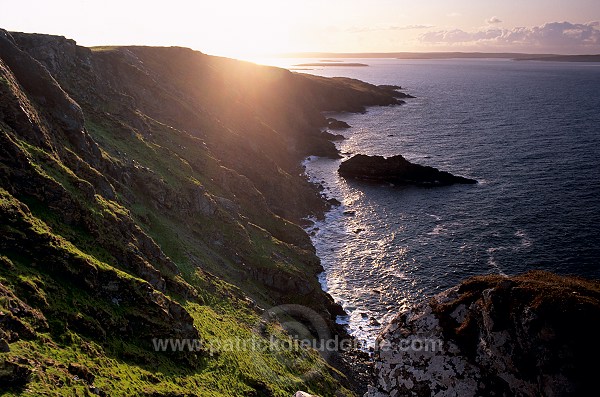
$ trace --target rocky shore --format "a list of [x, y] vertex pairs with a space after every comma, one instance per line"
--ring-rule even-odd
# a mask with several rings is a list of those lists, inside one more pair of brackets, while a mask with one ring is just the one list
[[[303, 175], [300, 161], [308, 155], [338, 156], [331, 134], [322, 133], [329, 123], [322, 113], [326, 111], [363, 112], [367, 106], [401, 105], [402, 94], [393, 88], [382, 88], [353, 79], [329, 79], [208, 55], [181, 47], [83, 47], [66, 37], [0, 31], [0, 330], [0, 392], [29, 390], [34, 394], [113, 394], [127, 389], [126, 395], [177, 396], [196, 394], [199, 385], [210, 395], [289, 395], [300, 389], [314, 394], [354, 396], [357, 390], [342, 357], [332, 357], [330, 363], [303, 348], [292, 352], [205, 350], [231, 339], [257, 340], [264, 344], [289, 338], [276, 319], [262, 318], [269, 308], [299, 305], [322, 320], [330, 333], [344, 335], [334, 321], [341, 308], [321, 289], [316, 275], [323, 271], [310, 240], [300, 225], [308, 214], [322, 214], [329, 205]], [[192, 350], [156, 351], [154, 339], [196, 341]], [[297, 323], [310, 330], [310, 318], [297, 318]], [[85, 378], [87, 383], [74, 383], [73, 376]]]
[[[376, 86], [351, 79], [317, 77], [210, 56], [186, 48], [126, 47], [85, 48], [62, 36], [0, 32], [0, 375], [0, 393], [42, 395], [128, 395], [180, 397], [205, 393], [217, 396], [283, 396], [292, 395], [355, 396], [366, 387], [369, 363], [357, 352], [329, 357], [329, 363], [311, 349], [236, 351], [213, 347], [226, 341], [290, 342], [283, 320], [267, 318], [268, 308], [301, 307], [306, 316], [288, 322], [311, 332], [311, 316], [321, 320], [329, 333], [346, 336], [334, 322], [341, 309], [320, 287], [316, 275], [323, 271], [309, 238], [299, 225], [308, 214], [321, 214], [330, 206], [304, 177], [298, 162], [307, 155], [340, 156], [332, 141], [342, 136], [323, 132], [322, 128], [343, 129], [348, 125], [322, 116], [325, 111], [363, 112], [366, 107], [398, 105], [408, 96], [397, 86]], [[385, 329], [376, 352], [377, 383], [369, 392], [371, 396], [406, 395], [541, 395], [594, 394], [592, 382], [596, 373], [599, 286], [594, 282], [536, 272], [516, 277], [478, 276], [400, 315]], [[389, 159], [358, 156], [343, 163], [339, 174], [358, 179], [433, 186], [476, 181], [410, 163], [399, 155]], [[150, 342], [160, 338], [198, 341], [197, 348], [159, 352]], [[439, 350], [403, 350], [403, 341], [421, 338], [439, 341]]]
[[414, 307], [399, 313], [378, 337], [375, 358], [376, 384], [369, 389], [368, 397], [409, 396], [577, 396], [595, 395], [598, 391], [596, 381], [600, 348], [597, 338], [600, 333], [600, 282], [571, 277], [564, 277], [541, 271], [533, 271], [522, 275], [511, 277], [496, 275], [474, 277]]

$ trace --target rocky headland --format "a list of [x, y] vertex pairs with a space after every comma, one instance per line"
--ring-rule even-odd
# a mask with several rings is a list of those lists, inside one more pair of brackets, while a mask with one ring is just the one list
[[[329, 364], [317, 353], [304, 349], [283, 353], [218, 348], [224, 340], [256, 340], [263, 345], [288, 338], [279, 320], [263, 315], [269, 307], [305, 307], [308, 314], [295, 320], [310, 327], [311, 316], [321, 318], [331, 335], [343, 333], [333, 319], [343, 311], [320, 287], [316, 275], [323, 270], [307, 235], [300, 226], [303, 217], [322, 214], [329, 205], [303, 175], [300, 161], [308, 155], [338, 156], [332, 136], [322, 133], [328, 123], [322, 111], [363, 112], [367, 106], [402, 104], [398, 92], [351, 79], [331, 79], [292, 73], [286, 70], [211, 56], [185, 48], [129, 47], [87, 48], [61, 36], [0, 31], [0, 392], [62, 395], [75, 394], [165, 396], [209, 395], [288, 396], [301, 389], [322, 396], [355, 395], [358, 389], [341, 357], [329, 357]], [[192, 349], [157, 351], [153, 341], [164, 339], [195, 341]]]
[[[299, 162], [308, 155], [340, 156], [332, 141], [341, 137], [322, 130], [347, 127], [323, 116], [326, 111], [364, 112], [366, 107], [398, 105], [407, 97], [398, 86], [376, 86], [352, 79], [317, 77], [208, 55], [185, 48], [127, 47], [87, 48], [61, 36], [0, 31], [0, 392], [10, 395], [191, 396], [357, 396], [367, 385], [342, 355], [323, 356], [306, 347], [282, 351], [270, 348], [272, 342], [294, 345], [285, 323], [315, 333], [345, 336], [334, 320], [343, 310], [321, 289], [316, 276], [323, 270], [309, 238], [300, 225], [308, 214], [320, 215], [337, 201], [325, 201], [316, 187], [308, 183]], [[586, 392], [598, 366], [580, 364], [598, 356], [593, 338], [598, 332], [598, 283], [540, 273], [516, 277], [488, 276], [473, 279], [396, 317], [378, 343], [393, 349], [377, 351], [377, 383], [371, 395], [532, 395]], [[359, 156], [341, 164], [346, 177], [432, 186], [474, 181], [410, 163], [398, 156], [388, 159]], [[393, 352], [400, 338], [439, 336], [443, 350], [424, 356]], [[157, 340], [189, 341], [182, 349], [157, 349]], [[223, 343], [243, 341], [258, 344], [259, 349], [229, 349]], [[280, 319], [270, 316], [273, 307], [284, 314]]]
[[343, 178], [355, 179], [370, 182], [384, 182], [399, 185], [436, 186], [445, 186], [455, 184], [474, 184], [478, 181], [471, 179], [453, 175], [447, 172], [439, 170], [433, 167], [419, 165], [410, 162], [400, 155], [398, 155], [387, 158], [380, 156], [372, 156], [357, 154], [340, 164], [338, 172]]
[[371, 397], [408, 396], [584, 396], [597, 394], [596, 380], [600, 347], [597, 340], [600, 329], [600, 282], [571, 277], [564, 277], [541, 271], [533, 271], [522, 275], [511, 277], [496, 275], [474, 277], [416, 306], [402, 312], [390, 323], [377, 340], [375, 372], [376, 381], [367, 396]]

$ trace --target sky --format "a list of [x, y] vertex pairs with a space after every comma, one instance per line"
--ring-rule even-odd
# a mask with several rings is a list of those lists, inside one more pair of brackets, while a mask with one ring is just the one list
[[305, 0], [301, 1], [271, 0], [220, 0], [198, 1], [168, 0], [159, 1], [95, 0], [68, 1], [64, 0], [0, 0], [0, 28], [8, 30], [63, 35], [85, 46], [137, 44], [141, 45], [184, 46], [215, 55], [248, 58], [295, 52], [385, 52], [468, 51], [579, 54], [599, 54], [600, 49], [600, 0], [444, 0], [367, 0]]

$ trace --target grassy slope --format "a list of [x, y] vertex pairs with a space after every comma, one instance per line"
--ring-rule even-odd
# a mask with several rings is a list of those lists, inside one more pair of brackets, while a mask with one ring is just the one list
[[[208, 149], [200, 137], [141, 112], [126, 117], [83, 103], [86, 135], [99, 150], [88, 148], [57, 123], [55, 114], [46, 109], [39, 97], [29, 95], [7, 65], [0, 63], [0, 140], [0, 236], [0, 339], [7, 341], [11, 352], [0, 353], [0, 390], [9, 395], [90, 395], [93, 391], [110, 395], [200, 395], [221, 396], [262, 395], [287, 396], [299, 389], [323, 395], [352, 395], [338, 382], [344, 376], [324, 362], [315, 351], [300, 348], [293, 351], [208, 349], [212, 345], [233, 339], [252, 340], [264, 347], [271, 340], [292, 343], [278, 324], [262, 317], [255, 304], [266, 307], [289, 302], [312, 304], [313, 294], [288, 297], [285, 292], [269, 289], [261, 280], [248, 277], [245, 266], [312, 281], [319, 266], [299, 227], [271, 211], [266, 200], [251, 181], [215, 158], [218, 148]], [[159, 353], [152, 351], [151, 337], [171, 337], [173, 328], [192, 324], [194, 330], [180, 331], [182, 336], [196, 336], [205, 343], [201, 352]], [[208, 214], [195, 208], [180, 209], [195, 197], [187, 192], [200, 188], [203, 202], [211, 208]], [[143, 265], [156, 269], [167, 287], [152, 279], [157, 271], [145, 272]], [[296, 183], [286, 170], [280, 169], [281, 178]], [[218, 130], [232, 129], [239, 120]], [[97, 106], [120, 106], [100, 101]], [[89, 376], [88, 383], [73, 376]]]
[[[37, 330], [32, 338], [22, 338], [10, 344], [11, 352], [2, 356], [4, 360], [22, 363], [32, 371], [27, 387], [8, 390], [6, 395], [89, 395], [89, 388], [83, 381], [74, 379], [68, 368], [72, 362], [83, 366], [95, 375], [94, 385], [110, 395], [181, 395], [261, 395], [260, 390], [267, 390], [274, 395], [285, 396], [298, 389], [306, 389], [326, 395], [338, 389], [339, 385], [327, 372], [334, 372], [321, 360], [317, 353], [303, 350], [278, 354], [247, 351], [211, 351], [199, 357], [190, 353], [169, 354], [151, 352], [150, 340], [124, 337], [109, 331], [103, 333], [81, 323], [98, 321], [90, 312], [103, 311], [103, 317], [117, 322], [123, 320], [125, 309], [90, 297], [88, 289], [73, 284], [62, 269], [51, 273], [42, 266], [55, 262], [57, 258], [75, 256], [83, 258], [92, 266], [112, 271], [115, 279], [132, 277], [97, 258], [112, 258], [101, 250], [93, 253], [94, 244], [86, 244], [91, 238], [84, 233], [65, 228], [63, 234], [89, 248], [88, 254], [64, 238], [39, 218], [46, 218], [51, 223], [56, 215], [39, 207], [35, 217], [24, 204], [2, 189], [0, 204], [3, 222], [0, 230], [4, 239], [0, 271], [0, 283], [29, 305], [38, 309], [49, 325], [37, 327], [38, 318], [23, 318], [23, 324]], [[269, 333], [257, 333], [262, 318], [251, 309], [236, 288], [199, 270], [186, 269], [183, 274], [187, 281], [200, 292], [198, 302], [181, 302], [193, 318], [201, 339], [208, 345], [234, 339], [259, 340], [262, 345], [268, 345], [271, 334], [279, 340], [286, 341], [287, 337], [275, 324], [271, 324]], [[7, 313], [13, 305], [9, 297], [0, 297], [0, 311]], [[41, 243], [32, 248], [34, 241], [50, 239], [53, 251]], [[313, 380], [307, 379], [306, 368], [314, 368]], [[143, 306], [132, 304], [131, 310], [144, 310]], [[110, 209], [104, 208], [105, 215], [112, 216]], [[7, 219], [17, 222], [13, 227]], [[67, 258], [66, 267], [73, 262]]]

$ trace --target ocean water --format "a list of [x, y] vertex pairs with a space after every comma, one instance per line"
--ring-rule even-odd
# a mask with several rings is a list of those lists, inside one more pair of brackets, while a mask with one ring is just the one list
[[312, 228], [312, 238], [325, 268], [321, 283], [350, 315], [341, 319], [359, 339], [370, 345], [383, 325], [403, 307], [414, 304], [454, 285], [471, 275], [494, 273], [511, 275], [534, 269], [547, 269], [558, 273], [600, 278], [600, 63], [521, 62], [505, 60], [420, 60], [369, 59], [352, 61], [368, 63], [370, 67], [330, 67], [301, 71], [326, 76], [347, 76], [378, 84], [398, 84], [415, 97], [402, 106], [369, 108], [366, 114], [331, 114], [353, 126], [342, 133], [347, 139], [338, 145], [345, 158], [358, 153], [389, 156], [401, 154], [411, 161], [479, 180], [480, 184], [436, 188], [398, 187], [345, 181], [336, 174], [340, 160], [311, 158], [306, 161], [306, 172], [312, 180], [322, 184], [328, 197], [334, 197], [343, 203]]

